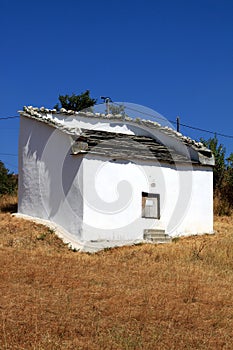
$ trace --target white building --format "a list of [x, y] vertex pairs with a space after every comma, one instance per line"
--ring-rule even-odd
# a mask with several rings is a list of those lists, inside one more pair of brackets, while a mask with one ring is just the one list
[[153, 237], [163, 241], [167, 237], [209, 233], [213, 233], [213, 171], [214, 159], [212, 153], [201, 144], [194, 141], [169, 128], [148, 120], [132, 119], [128, 117], [68, 111], [63, 109], [59, 112], [42, 108], [25, 107], [20, 113], [19, 164], [19, 198], [18, 213], [45, 220], [56, 224], [63, 228], [66, 241], [76, 243], [100, 241], [135, 241]]

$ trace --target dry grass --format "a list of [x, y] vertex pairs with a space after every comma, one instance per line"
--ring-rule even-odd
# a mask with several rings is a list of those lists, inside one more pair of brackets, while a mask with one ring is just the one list
[[[109, 250], [93, 255], [69, 251], [54, 234], [43, 226], [14, 218], [8, 212], [0, 213], [0, 257], [1, 261], [0, 280], [1, 295], [0, 312], [0, 349], [34, 349], [39, 350], [72, 349], [178, 349], [232, 349], [233, 339], [233, 217], [216, 218], [217, 235], [186, 238], [164, 245], [142, 245]], [[11, 208], [6, 198], [4, 206], [0, 199], [0, 207]]]

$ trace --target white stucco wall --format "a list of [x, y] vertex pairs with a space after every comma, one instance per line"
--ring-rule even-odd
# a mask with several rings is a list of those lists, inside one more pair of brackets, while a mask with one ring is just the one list
[[[189, 165], [172, 166], [142, 162], [138, 165], [131, 162], [117, 161], [107, 161], [101, 158], [93, 159], [89, 156], [84, 159], [83, 169], [84, 187], [83, 237], [87, 240], [107, 239], [111, 240], [134, 239], [142, 239], [144, 229], [154, 228], [163, 229], [172, 236], [208, 233], [213, 232], [212, 183], [212, 168], [197, 167], [193, 168]], [[161, 219], [141, 218], [142, 207], [142, 192], [147, 192], [160, 194]]]
[[63, 227], [69, 232], [74, 235], [79, 239], [81, 238], [82, 224], [83, 203], [80, 188], [82, 188], [82, 166], [81, 157], [74, 160], [70, 153], [70, 149], [71, 141], [69, 136], [54, 128], [36, 121], [21, 117], [20, 126], [19, 149], [19, 186], [18, 195], [19, 199], [18, 212], [24, 214], [55, 222]]
[[[21, 116], [19, 144], [19, 213], [51, 221], [61, 226], [78, 240], [86, 241], [95, 240], [131, 240], [142, 239], [144, 230], [152, 228], [164, 229], [169, 235], [174, 236], [207, 233], [213, 232], [213, 177], [212, 168], [207, 166], [194, 166], [190, 163], [186, 164], [172, 165], [147, 162], [112, 161], [96, 156], [86, 155], [85, 157], [78, 155], [72, 156], [69, 151], [73, 141], [69, 135], [44, 123]], [[181, 154], [188, 154], [186, 147], [171, 137], [160, 135], [158, 130], [152, 131], [124, 123], [102, 122], [89, 118], [83, 118], [79, 120], [69, 122], [78, 129], [89, 128], [114, 132], [122, 132], [127, 134], [150, 135], [158, 133], [155, 137], [168, 145], [177, 149], [182, 148]], [[160, 194], [161, 219], [142, 218], [142, 192], [146, 192]], [[62, 120], [62, 115], [58, 117]]]

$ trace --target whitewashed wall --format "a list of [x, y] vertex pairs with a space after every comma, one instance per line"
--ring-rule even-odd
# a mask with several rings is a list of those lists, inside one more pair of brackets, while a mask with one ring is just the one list
[[[135, 164], [130, 162], [114, 161], [106, 161], [102, 158], [92, 160], [90, 156], [85, 159], [83, 168], [84, 190], [83, 238], [87, 240], [93, 240], [103, 239], [110, 240], [139, 239], [143, 238], [143, 230], [151, 228], [164, 229], [169, 235], [174, 236], [207, 233], [213, 232], [212, 183], [212, 169], [197, 166], [193, 168], [188, 165], [180, 165], [179, 167], [148, 163]], [[142, 192], [147, 192], [160, 194], [161, 200], [161, 219], [141, 218], [142, 208]]]
[[[213, 232], [213, 175], [211, 167], [186, 165], [170, 165], [148, 162], [135, 163], [126, 161], [111, 161], [98, 157], [94, 159], [90, 154], [84, 158], [70, 155], [70, 148], [73, 141], [67, 134], [43, 123], [21, 116], [19, 147], [19, 213], [52, 221], [62, 226], [78, 240], [127, 240], [143, 238], [143, 229], [156, 228], [165, 229], [167, 233], [173, 236], [207, 233]], [[161, 194], [161, 220], [141, 218], [142, 201], [141, 197], [142, 191]], [[74, 121], [80, 127], [134, 134], [152, 134], [147, 130], [142, 130], [134, 126], [112, 123], [103, 124], [88, 119], [87, 121]], [[171, 138], [169, 142], [172, 146], [175, 140]], [[158, 140], [163, 136], [157, 135]], [[183, 147], [178, 144], [176, 148]]]
[[82, 188], [82, 169], [81, 158], [76, 157], [75, 160], [70, 155], [70, 149], [71, 141], [69, 136], [45, 124], [26, 118], [21, 118], [20, 126], [19, 149], [19, 186], [18, 195], [19, 199], [18, 212], [24, 214], [34, 217], [50, 220], [62, 226], [69, 232], [74, 235], [79, 239], [81, 238], [82, 216], [83, 211], [82, 202], [83, 204], [80, 188]]

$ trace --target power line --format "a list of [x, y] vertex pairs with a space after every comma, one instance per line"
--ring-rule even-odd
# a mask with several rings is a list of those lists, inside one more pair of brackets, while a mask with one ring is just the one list
[[18, 165], [17, 164], [9, 163], [8, 161], [4, 161], [4, 164], [8, 165], [15, 169], [19, 168], [18, 167]]
[[[232, 138], [233, 140], [233, 135], [229, 135], [221, 133], [214, 131], [212, 131], [200, 128], [185, 124], [181, 123], [180, 124], [181, 126], [195, 130], [197, 130], [203, 132], [209, 133], [214, 135], [218, 135], [227, 138]], [[168, 121], [173, 124], [176, 124], [176, 121], [166, 119], [166, 118], [155, 116], [149, 113], [140, 111], [136, 109], [126, 106], [126, 109], [128, 109], [142, 114], [145, 115], [149, 116], [155, 119], [155, 118], [158, 119], [165, 121]], [[122, 106], [121, 105], [115, 102], [111, 102], [114, 104], [118, 106]]]
[[18, 132], [18, 128], [1, 128], [0, 131], [1, 133], [1, 131], [12, 130], [17, 130]]
[[15, 157], [19, 156], [17, 154], [5, 153], [0, 153], [0, 156], [17, 156]]
[[220, 133], [213, 131], [208, 130], [199, 128], [197, 127], [190, 126], [182, 123], [180, 123], [181, 126], [192, 129], [208, 133], [221, 136], [227, 138], [233, 138], [233, 135], [228, 135]]
[[0, 158], [0, 163], [2, 163], [10, 165], [12, 167], [17, 168], [18, 166], [19, 165], [8, 161], [8, 158], [7, 160], [1, 159]]
[[[233, 135], [229, 135], [210, 130], [204, 129], [181, 123], [180, 124], [180, 125], [186, 128], [187, 128], [203, 132], [215, 135], [219, 135], [219, 136], [227, 138], [232, 138], [233, 140]], [[176, 121], [172, 120], [170, 120], [161, 116], [156, 116], [156, 117], [152, 114], [147, 112], [143, 112], [131, 107], [126, 106], [126, 108], [135, 112], [140, 113], [144, 115], [146, 115], [154, 119], [160, 119], [158, 120], [168, 121], [173, 124], [176, 125]], [[19, 118], [19, 116], [10, 116], [8, 117], [0, 117], [0, 120], [4, 120], [13, 119]], [[121, 105], [117, 103], [112, 101], [112, 104], [119, 106], [121, 106]]]
[[10, 116], [8, 117], [0, 117], [0, 120], [4, 120], [13, 119], [19, 118], [19, 116]]
[[[140, 113], [144, 115], [151, 116], [149, 117], [156, 118], [162, 120], [171, 122], [172, 123], [177, 123], [174, 121], [172, 121], [165, 118], [161, 116], [161, 117], [156, 116], [147, 112], [143, 112], [131, 107], [126, 106], [126, 110], [127, 109]], [[111, 102], [119, 107], [123, 105], [121, 105], [115, 102]]]

